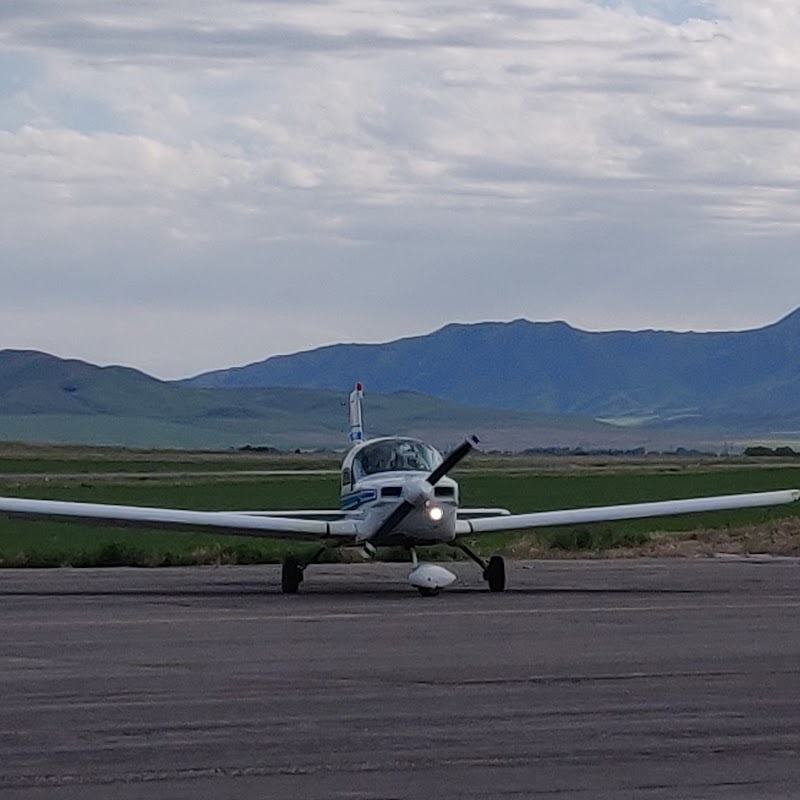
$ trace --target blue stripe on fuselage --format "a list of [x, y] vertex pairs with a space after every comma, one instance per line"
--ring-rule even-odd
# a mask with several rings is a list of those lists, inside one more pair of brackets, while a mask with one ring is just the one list
[[377, 490], [373, 489], [362, 490], [341, 496], [341, 510], [354, 510], [366, 503], [376, 500], [378, 496]]

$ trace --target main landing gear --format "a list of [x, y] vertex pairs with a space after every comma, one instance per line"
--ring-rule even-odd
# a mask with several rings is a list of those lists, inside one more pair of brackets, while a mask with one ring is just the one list
[[487, 582], [491, 592], [501, 592], [505, 590], [506, 584], [506, 576], [504, 560], [501, 556], [494, 555], [486, 562], [466, 545], [460, 542], [455, 545], [472, 560], [480, 566], [483, 571], [483, 577]]
[[[456, 576], [448, 570], [439, 565], [419, 562], [414, 548], [409, 548], [412, 559], [412, 569], [409, 575], [409, 582], [425, 597], [436, 596], [442, 588], [447, 587], [456, 580]], [[504, 559], [500, 556], [494, 555], [486, 562], [466, 545], [460, 542], [455, 545], [480, 567], [491, 592], [503, 592], [506, 586], [506, 575]], [[296, 594], [303, 580], [305, 568], [318, 560], [327, 549], [323, 546], [313, 553], [311, 557], [304, 561], [292, 555], [287, 556], [283, 562], [281, 577], [281, 591], [285, 594]]]
[[320, 547], [308, 560], [302, 561], [294, 555], [287, 555], [283, 562], [281, 576], [281, 591], [285, 594], [296, 594], [303, 580], [305, 568], [318, 560], [325, 551], [327, 547]]

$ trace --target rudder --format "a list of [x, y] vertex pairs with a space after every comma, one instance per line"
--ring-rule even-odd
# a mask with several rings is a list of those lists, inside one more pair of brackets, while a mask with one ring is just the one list
[[351, 393], [349, 397], [350, 430], [349, 435], [351, 443], [357, 443], [363, 440], [362, 406], [363, 388], [361, 383], [357, 383], [355, 388]]

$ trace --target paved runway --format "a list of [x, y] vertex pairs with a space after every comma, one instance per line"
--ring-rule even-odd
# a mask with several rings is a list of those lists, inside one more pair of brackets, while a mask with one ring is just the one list
[[326, 565], [310, 569], [301, 595], [280, 596], [278, 567], [0, 571], [0, 795], [4, 800], [86, 798], [284, 798], [654, 798], [800, 798], [800, 565], [796, 560], [714, 560], [511, 563], [508, 593], [490, 595], [470, 563], [456, 564], [461, 582], [438, 598], [423, 599], [405, 584], [406, 565]]

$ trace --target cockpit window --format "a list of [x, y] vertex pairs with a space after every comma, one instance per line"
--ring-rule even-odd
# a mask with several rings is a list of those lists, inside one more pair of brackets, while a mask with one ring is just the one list
[[413, 471], [432, 472], [441, 462], [441, 457], [437, 451], [422, 442], [405, 439], [393, 439], [374, 442], [365, 446], [356, 456], [353, 466], [354, 475], [357, 480], [363, 476], [390, 471]]

